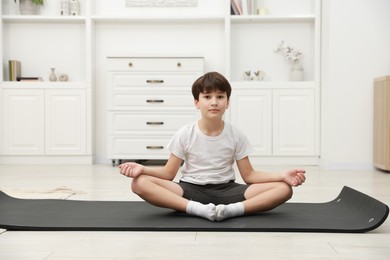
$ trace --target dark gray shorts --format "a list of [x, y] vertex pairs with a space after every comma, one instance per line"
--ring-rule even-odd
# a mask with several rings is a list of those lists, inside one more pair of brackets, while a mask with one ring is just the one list
[[212, 203], [216, 205], [220, 204], [224, 204], [226, 205], [231, 203], [240, 202], [245, 200], [244, 194], [249, 185], [235, 183], [234, 181], [224, 184], [214, 184], [198, 185], [180, 181], [178, 184], [180, 185], [184, 192], [183, 197], [187, 199], [199, 202], [205, 204]]

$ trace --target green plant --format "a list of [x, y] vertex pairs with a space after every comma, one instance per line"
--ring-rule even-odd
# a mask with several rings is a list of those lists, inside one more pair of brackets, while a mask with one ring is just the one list
[[[32, 3], [38, 5], [43, 5], [44, 1], [45, 0], [32, 0]], [[15, 4], [17, 1], [18, 0], [14, 0]]]

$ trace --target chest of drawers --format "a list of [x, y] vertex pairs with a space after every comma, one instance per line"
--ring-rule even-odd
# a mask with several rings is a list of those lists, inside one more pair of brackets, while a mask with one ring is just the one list
[[115, 164], [117, 160], [156, 160], [167, 159], [169, 155], [166, 147], [175, 132], [181, 127], [188, 123], [197, 119], [198, 115], [194, 106], [191, 88], [194, 81], [204, 73], [204, 61], [203, 57], [174, 56], [176, 57], [108, 57], [107, 110], [107, 157]]

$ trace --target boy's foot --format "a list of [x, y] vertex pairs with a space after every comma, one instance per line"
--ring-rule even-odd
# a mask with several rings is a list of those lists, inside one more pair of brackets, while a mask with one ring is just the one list
[[217, 221], [221, 221], [228, 218], [244, 215], [244, 206], [242, 202], [237, 202], [239, 203], [234, 203], [226, 205], [221, 204], [216, 206], [216, 216], [215, 220]]
[[202, 217], [208, 219], [212, 221], [215, 221], [216, 217], [216, 207], [215, 205], [211, 203], [206, 205], [195, 201], [189, 201], [189, 202], [187, 205], [186, 211], [188, 214], [197, 216]]

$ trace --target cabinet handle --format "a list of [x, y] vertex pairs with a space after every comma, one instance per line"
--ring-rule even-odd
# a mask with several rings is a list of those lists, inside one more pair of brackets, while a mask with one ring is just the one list
[[146, 122], [147, 125], [164, 125], [164, 122]]
[[149, 99], [145, 101], [148, 103], [162, 103], [165, 101], [163, 100], [151, 100]]
[[183, 66], [182, 65], [179, 61], [177, 64], [178, 69], [179, 68]]
[[164, 149], [164, 146], [146, 146], [147, 149], [154, 150], [159, 150]]
[[164, 80], [146, 80], [147, 83], [152, 84], [160, 84], [164, 83]]
[[133, 63], [131, 62], [129, 62], [128, 65], [130, 68], [133, 67]]

